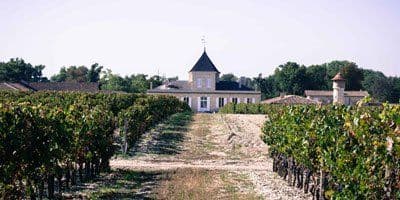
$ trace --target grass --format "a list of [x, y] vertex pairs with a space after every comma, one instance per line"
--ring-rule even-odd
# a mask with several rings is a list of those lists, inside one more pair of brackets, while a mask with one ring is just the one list
[[162, 181], [157, 189], [154, 191], [156, 195], [157, 199], [174, 199], [181, 200], [185, 199], [201, 200], [224, 199], [239, 199], [237, 200], [246, 199], [262, 199], [258, 196], [257, 196], [249, 185], [249, 180], [245, 179], [235, 179], [237, 174], [224, 171], [215, 171], [195, 169], [183, 169], [168, 173], [167, 178]]
[[101, 174], [98, 178], [93, 181], [89, 183], [84, 184], [72, 189], [70, 192], [63, 194], [63, 199], [154, 199], [152, 196], [152, 188], [155, 188], [157, 183], [162, 177], [162, 173], [160, 172], [137, 171], [125, 170], [114, 170], [109, 173], [105, 173]]
[[185, 199], [202, 200], [225, 199], [249, 200], [262, 199], [253, 191], [253, 187], [246, 175], [223, 171], [195, 169], [179, 169], [170, 171], [142, 171], [120, 170], [115, 170], [108, 174], [104, 174], [95, 181], [82, 187], [75, 195], [69, 196], [70, 198], [99, 199], [172, 199], [181, 200]]

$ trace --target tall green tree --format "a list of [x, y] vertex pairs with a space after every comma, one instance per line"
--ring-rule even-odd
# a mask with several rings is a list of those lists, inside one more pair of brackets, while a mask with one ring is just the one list
[[130, 92], [135, 93], [145, 93], [148, 88], [149, 90], [149, 83], [147, 79], [147, 75], [143, 74], [138, 74], [136, 75], [132, 75], [128, 78], [125, 79], [128, 79], [130, 82]]
[[342, 74], [346, 80], [346, 90], [361, 90], [362, 88], [363, 74], [362, 70], [358, 68], [358, 66], [354, 63], [349, 63], [340, 70]]
[[279, 66], [275, 71], [275, 79], [277, 82], [277, 84], [279, 91], [283, 92], [287, 92], [291, 94], [301, 95], [305, 94], [304, 93], [306, 82], [306, 68], [305, 66], [301, 66], [298, 64], [294, 62], [287, 62], [286, 64], [282, 65]]
[[261, 73], [258, 77], [254, 78], [254, 81], [256, 85], [257, 89], [259, 89], [261, 93], [262, 97], [262, 99], [271, 98], [276, 96], [279, 95], [278, 89], [277, 86], [275, 79], [276, 78], [272, 75], [265, 78], [262, 77], [262, 75]]
[[390, 91], [391, 89], [391, 94], [389, 98], [386, 100], [392, 103], [400, 103], [400, 77], [388, 77], [388, 81], [390, 86], [391, 86]]
[[236, 81], [238, 81], [238, 77], [237, 77], [233, 74], [231, 73], [227, 73], [229, 74], [225, 74], [221, 75], [219, 79], [222, 81], [238, 82]]
[[157, 75], [153, 75], [155, 76], [150, 77], [148, 81], [150, 85], [151, 82], [153, 87], [153, 88], [157, 87], [161, 85], [162, 85], [165, 80], [166, 79], [162, 77]]
[[117, 91], [130, 92], [130, 84], [127, 80], [116, 74], [113, 74], [111, 70], [107, 69], [104, 73], [103, 71], [103, 75], [100, 80], [101, 90]]
[[327, 71], [326, 66], [322, 65], [312, 65], [306, 68], [306, 79], [307, 79], [306, 83], [305, 88], [309, 90], [328, 90], [332, 87], [328, 85], [329, 83], [329, 77]]
[[90, 82], [98, 82], [100, 79], [100, 74], [103, 68], [103, 66], [101, 66], [97, 63], [94, 64], [93, 63], [87, 73], [87, 81]]
[[33, 66], [29, 63], [26, 63], [23, 59], [17, 58], [13, 58], [6, 62], [0, 62], [0, 81], [18, 82], [22, 81], [33, 82], [38, 82], [47, 81], [47, 77], [43, 77], [42, 72], [45, 67], [44, 65], [39, 65]]
[[51, 80], [57, 82], [98, 82], [100, 79], [100, 74], [103, 68], [103, 66], [101, 66], [97, 63], [91, 65], [90, 69], [89, 69], [85, 66], [69, 66], [68, 68], [64, 67], [61, 68], [58, 74], [56, 74], [51, 77]]
[[392, 90], [393, 86], [386, 76], [383, 73], [370, 70], [364, 70], [364, 79], [362, 82], [362, 87], [369, 92], [370, 95], [374, 98], [379, 101], [385, 101], [389, 99], [392, 95]]
[[66, 81], [68, 74], [67, 76], [67, 71], [65, 67], [62, 67], [59, 72], [59, 73], [52, 76], [51, 75], [51, 79], [50, 77], [51, 81], [58, 82], [62, 82]]

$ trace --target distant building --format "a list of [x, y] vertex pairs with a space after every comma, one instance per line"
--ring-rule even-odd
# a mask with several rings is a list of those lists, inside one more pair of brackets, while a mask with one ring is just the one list
[[338, 75], [337, 73], [333, 79], [332, 77], [333, 85], [333, 91], [319, 90], [306, 90], [305, 92], [305, 96], [309, 99], [311, 99], [319, 102], [323, 104], [329, 104], [333, 103], [335, 104], [354, 105], [360, 100], [369, 95], [367, 91], [345, 91], [345, 80], [339, 71]]
[[314, 100], [299, 96], [295, 95], [285, 95], [283, 92], [279, 97], [271, 98], [272, 99], [267, 99], [263, 101], [261, 101], [261, 103], [268, 104], [275, 104], [292, 105], [302, 105], [319, 104], [319, 102]]
[[28, 84], [37, 91], [70, 91], [89, 92], [99, 92], [99, 83], [93, 82], [34, 82]]
[[69, 91], [90, 92], [99, 92], [99, 83], [89, 83], [67, 82], [35, 82], [29, 83], [22, 81], [20, 83], [2, 82], [0, 84], [0, 90], [17, 91]]
[[4, 82], [0, 82], [0, 91], [30, 91], [35, 90], [29, 86], [25, 84], [19, 83]]
[[216, 111], [221, 107], [230, 102], [237, 103], [256, 103], [260, 101], [261, 97], [261, 92], [249, 88], [244, 85], [244, 78], [240, 78], [239, 82], [220, 81], [219, 78], [220, 73], [208, 56], [205, 50], [200, 58], [189, 72], [189, 81], [177, 81], [167, 82], [164, 84], [153, 89], [152, 88], [146, 92], [149, 94], [157, 94], [172, 95], [187, 103], [195, 112], [207, 112]]

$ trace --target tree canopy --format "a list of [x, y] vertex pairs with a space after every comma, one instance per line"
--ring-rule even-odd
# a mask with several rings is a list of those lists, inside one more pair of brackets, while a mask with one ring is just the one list
[[41, 82], [48, 81], [47, 78], [42, 76], [42, 70], [46, 67], [43, 65], [39, 65], [33, 66], [29, 63], [26, 63], [23, 59], [17, 58], [13, 58], [6, 62], [0, 62], [0, 81], [2, 82], [6, 81], [11, 82], [17, 82], [21, 81], [34, 82]]
[[103, 68], [103, 66], [101, 66], [97, 63], [91, 65], [90, 69], [85, 66], [78, 66], [80, 67], [74, 66], [69, 66], [68, 68], [64, 67], [61, 68], [58, 74], [53, 75], [51, 78], [52, 81], [57, 82], [98, 82], [100, 79], [100, 74]]
[[[327, 63], [306, 66], [293, 62], [288, 62], [277, 66], [273, 74], [266, 77], [259, 76], [254, 78], [246, 77], [240, 78], [245, 86], [252, 88], [256, 88], [261, 91], [262, 99], [278, 96], [282, 91], [289, 94], [304, 95], [304, 90], [332, 90], [332, 83], [331, 79], [340, 71], [346, 80], [346, 90], [365, 90], [378, 101], [386, 101], [395, 103], [399, 103], [400, 93], [400, 77], [395, 77], [385, 76], [382, 72], [366, 69], [359, 68], [356, 63], [348, 61], [339, 61], [335, 60]], [[93, 63], [90, 67], [83, 66], [77, 66], [61, 67], [59, 72], [51, 77], [51, 81], [58, 82], [99, 82], [102, 90], [122, 91], [130, 93], [143, 93], [150, 88], [151, 82], [154, 87], [160, 86], [164, 82], [178, 80], [178, 77], [165, 78], [157, 75], [149, 77], [149, 75], [139, 73], [123, 77], [117, 74], [113, 74], [111, 70], [104, 70], [104, 67], [97, 63]], [[41, 74], [45, 67], [44, 65], [33, 65], [20, 58], [14, 58], [6, 62], [0, 62], [0, 82], [39, 82], [50, 81]], [[239, 77], [231, 73], [220, 75], [220, 81], [228, 81], [235, 82], [239, 81]]]
[[311, 65], [307, 67], [293, 62], [289, 62], [285, 64], [278, 66], [273, 74], [265, 78], [260, 77], [254, 78], [262, 93], [262, 98], [269, 98], [277, 96], [281, 92], [286, 92], [291, 94], [304, 95], [304, 90], [332, 90], [332, 83], [331, 79], [340, 71], [346, 80], [345, 90], [367, 90], [371, 96], [380, 101], [387, 101], [395, 103], [399, 103], [400, 93], [400, 78], [396, 77], [387, 77], [381, 72], [359, 68], [356, 63], [345, 61], [333, 61], [319, 65]]
[[229, 74], [223, 74], [220, 76], [220, 80], [223, 81], [227, 81], [234, 82], [238, 81], [238, 77], [237, 77], [233, 74], [231, 73], [227, 73]]

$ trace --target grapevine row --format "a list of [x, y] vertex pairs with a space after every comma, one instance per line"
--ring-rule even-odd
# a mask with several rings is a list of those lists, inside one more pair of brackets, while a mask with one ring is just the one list
[[174, 113], [188, 110], [188, 106], [173, 97], [161, 96], [151, 96], [128, 94], [102, 94], [41, 92], [35, 93], [2, 93], [0, 97], [0, 196], [5, 199], [36, 198], [54, 198], [72, 185], [78, 184], [92, 179], [102, 171], [107, 171], [109, 167], [109, 160], [116, 150], [114, 132], [121, 125], [120, 121], [129, 121], [129, 131], [124, 134], [129, 135], [129, 144], [133, 144], [145, 130]]
[[251, 104], [229, 104], [220, 111], [227, 113], [242, 113], [267, 114], [267, 119], [262, 129], [264, 134], [261, 138], [270, 146], [269, 152], [273, 160], [273, 170], [286, 180], [290, 185], [303, 189], [306, 193], [310, 192], [315, 199], [400, 199], [400, 106], [385, 104], [381, 106], [356, 106], [352, 107], [340, 106], [294, 106]]

